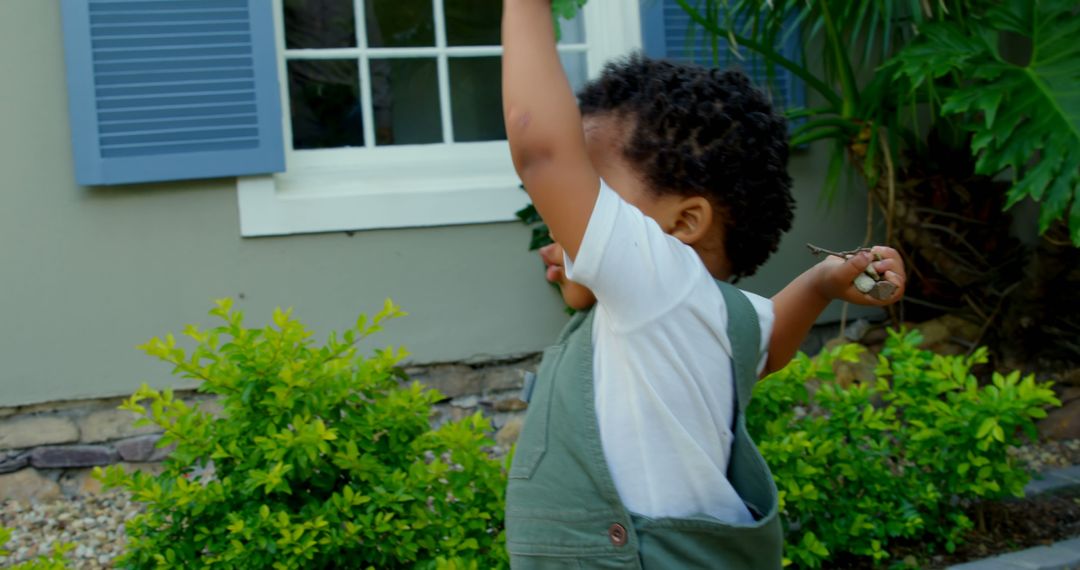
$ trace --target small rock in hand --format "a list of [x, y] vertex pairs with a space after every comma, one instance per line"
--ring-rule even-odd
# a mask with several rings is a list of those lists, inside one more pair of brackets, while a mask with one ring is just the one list
[[891, 299], [897, 290], [897, 286], [891, 282], [886, 280], [882, 280], [874, 283], [871, 289], [868, 293], [869, 296], [877, 300], [884, 301]]
[[[857, 290], [878, 301], [886, 301], [892, 298], [898, 288], [895, 284], [887, 280], [877, 272], [871, 262], [862, 273], [855, 277], [853, 284]], [[867, 248], [860, 248], [855, 250], [843, 252], [833, 252], [810, 244], [806, 244], [814, 255], [822, 253], [839, 257], [846, 260], [863, 251], [872, 251]], [[880, 261], [883, 257], [874, 253], [874, 261]]]

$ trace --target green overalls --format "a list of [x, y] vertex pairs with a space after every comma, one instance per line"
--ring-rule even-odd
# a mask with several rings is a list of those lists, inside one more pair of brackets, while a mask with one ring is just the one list
[[556, 345], [545, 350], [537, 377], [525, 397], [531, 399], [528, 414], [518, 442], [509, 475], [506, 517], [507, 546], [513, 569], [727, 569], [765, 570], [781, 568], [782, 531], [778, 513], [777, 490], [768, 467], [746, 431], [744, 413], [757, 377], [760, 335], [756, 312], [746, 297], [733, 286], [719, 282], [729, 314], [727, 333], [732, 344], [737, 407], [728, 478], [757, 521], [748, 525], [727, 524], [706, 516], [682, 519], [651, 519], [630, 514], [619, 499], [602, 451], [594, 403], [592, 325], [594, 311], [576, 314], [561, 334]]

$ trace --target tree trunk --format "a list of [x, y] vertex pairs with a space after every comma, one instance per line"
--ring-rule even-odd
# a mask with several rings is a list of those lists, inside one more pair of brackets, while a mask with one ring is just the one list
[[[891, 193], [887, 176], [882, 176], [869, 195], [886, 217], [891, 217], [891, 244], [903, 253], [909, 279], [900, 317], [906, 321], [921, 321], [947, 313], [959, 315], [979, 326], [980, 336], [970, 342], [989, 345], [998, 367], [1045, 371], [1080, 368], [1080, 250], [1070, 243], [1066, 225], [1058, 221], [1033, 247], [1024, 245], [1011, 234], [1012, 214], [1003, 210], [1009, 183], [974, 174], [974, 163], [966, 144], [956, 149], [931, 137], [926, 149], [917, 156], [907, 156], [895, 174], [897, 179]], [[850, 147], [852, 164], [863, 164], [866, 148], [864, 144]]]

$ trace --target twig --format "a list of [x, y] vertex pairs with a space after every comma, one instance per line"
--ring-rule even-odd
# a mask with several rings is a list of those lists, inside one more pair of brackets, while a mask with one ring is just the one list
[[963, 296], [963, 298], [968, 304], [971, 309], [984, 321], [988, 319], [987, 315], [980, 309], [971, 296], [965, 293]]
[[841, 340], [845, 335], [846, 323], [847, 319], [848, 307], [849, 303], [845, 302], [842, 305], [840, 325], [838, 336]]
[[984, 336], [997, 316], [1004, 304], [1005, 300], [1022, 282], [1016, 282], [1010, 286], [1003, 292], [990, 316], [986, 321], [980, 331], [972, 346], [967, 353], [969, 357], [981, 342]]
[[969, 349], [969, 353], [977, 348], [977, 344], [970, 341], [961, 337], [955, 336], [950, 336], [948, 339], [949, 341], [959, 345], [967, 347]]
[[895, 212], [895, 202], [896, 196], [894, 167], [891, 155], [891, 149], [889, 145], [888, 140], [883, 130], [879, 130], [878, 133], [881, 139], [883, 156], [886, 164], [887, 176], [888, 198], [886, 220], [886, 229], [885, 244], [889, 246], [893, 245], [893, 232]]
[[[935, 249], [956, 263], [959, 269], [965, 270], [969, 273], [980, 277], [985, 276], [988, 271], [975, 266], [966, 258], [961, 254], [953, 249], [943, 246], [938, 243]], [[940, 267], [940, 263], [930, 262], [933, 267], [938, 270], [939, 274], [941, 273]]]
[[874, 200], [874, 192], [867, 192], [867, 208], [866, 231], [862, 245], [862, 247], [868, 247], [871, 241], [873, 232], [873, 222]]
[[1044, 234], [1041, 239], [1043, 239], [1052, 245], [1062, 247], [1069, 247], [1073, 245], [1071, 241], [1067, 240], [1059, 240], [1048, 235]]
[[809, 243], [805, 244], [813, 255], [818, 255], [823, 253], [828, 255], [835, 256], [846, 259], [859, 253], [872, 251], [870, 248], [863, 247], [848, 251], [837, 252], [822, 248]]
[[957, 220], [972, 224], [981, 225], [989, 225], [989, 222], [969, 217], [943, 211], [931, 208], [921, 207], [915, 207], [914, 211], [918, 213], [926, 213]]
[[[923, 281], [929, 281], [916, 262], [920, 260], [913, 255], [908, 254], [903, 250], [900, 251], [906, 261], [911, 261], [907, 264], [906, 271]], [[916, 248], [916, 253], [919, 253], [918, 248]]]
[[950, 235], [960, 242], [962, 244], [984, 265], [989, 265], [989, 264], [979, 251], [970, 244], [965, 238], [949, 227], [931, 223], [925, 222], [920, 224], [922, 228], [940, 231]]
[[919, 299], [906, 294], [903, 301], [910, 302], [914, 304], [931, 308], [947, 312], [955, 310], [955, 306], [950, 306], [942, 305]]

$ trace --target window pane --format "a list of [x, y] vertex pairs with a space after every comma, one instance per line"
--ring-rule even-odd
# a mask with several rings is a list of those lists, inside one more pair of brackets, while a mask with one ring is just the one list
[[558, 43], [563, 44], [577, 44], [586, 42], [583, 11], [579, 11], [571, 20], [559, 19], [560, 29], [561, 35]]
[[353, 0], [283, 0], [286, 47], [290, 49], [356, 47], [355, 23]]
[[431, 0], [368, 0], [365, 2], [367, 39], [368, 47], [408, 47], [435, 46], [434, 23]]
[[583, 88], [588, 79], [585, 53], [564, 53], [560, 55], [560, 59], [572, 89], [576, 93]]
[[500, 28], [503, 0], [445, 0], [444, 8], [445, 12], [447, 32], [447, 41], [449, 46], [468, 45], [483, 45], [496, 46], [501, 45]]
[[358, 66], [356, 60], [330, 60], [287, 62], [293, 145], [295, 149], [327, 148], [363, 145], [362, 111], [360, 106]]
[[477, 58], [453, 58], [449, 60], [449, 74], [451, 93], [451, 102], [455, 141], [464, 142], [504, 140], [506, 136], [502, 110], [501, 87], [501, 57], [479, 57]]
[[387, 59], [371, 60], [372, 101], [376, 128], [376, 145], [435, 143], [443, 141], [439, 103], [439, 91], [435, 58], [405, 59]]
[[[449, 74], [451, 93], [451, 105], [454, 129], [454, 141], [459, 142], [471, 142], [497, 140], [505, 140], [506, 136], [502, 110], [501, 87], [501, 57], [469, 57], [465, 58], [450, 58], [449, 63]], [[560, 58], [572, 88], [576, 92], [584, 86], [587, 80], [587, 73], [585, 53], [560, 54]]]

